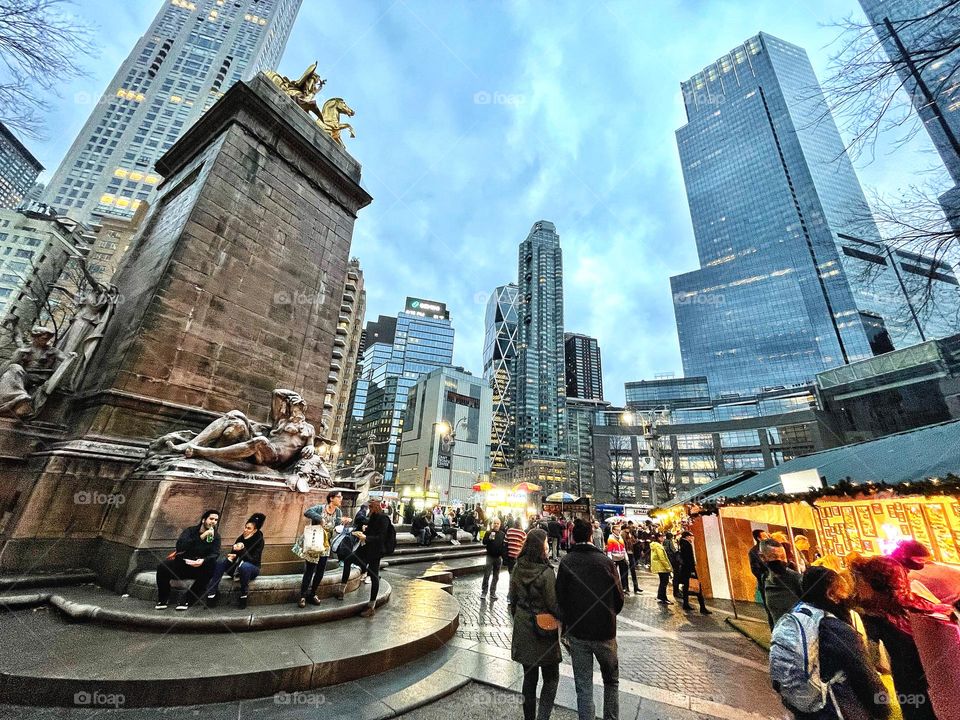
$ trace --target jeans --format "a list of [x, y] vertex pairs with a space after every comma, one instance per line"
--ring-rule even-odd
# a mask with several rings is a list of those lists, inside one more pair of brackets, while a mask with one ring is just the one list
[[576, 690], [579, 720], [595, 720], [595, 709], [593, 695], [593, 659], [596, 658], [599, 665], [604, 687], [604, 697], [603, 716], [604, 720], [619, 720], [619, 700], [618, 693], [619, 681], [617, 643], [616, 639], [601, 641], [582, 640], [569, 635], [571, 657]]
[[350, 555], [343, 562], [343, 572], [341, 578], [341, 583], [345, 584], [348, 582], [352, 564], [356, 564], [362, 573], [367, 572], [371, 579], [371, 592], [369, 605], [375, 605], [379, 593], [380, 581], [380, 565], [381, 557], [378, 555], [368, 555], [367, 550], [368, 546], [364, 545], [358, 550]]
[[549, 537], [548, 540], [549, 544], [550, 556], [551, 559], [559, 559], [559, 538]]
[[[524, 674], [522, 687], [524, 720], [549, 720], [553, 707], [559, 683], [559, 664], [545, 664], [537, 666], [523, 666]], [[536, 693], [538, 682], [538, 674], [542, 674], [543, 682], [539, 706], [539, 711], [537, 714], [537, 698]]]
[[158, 592], [158, 603], [165, 604], [169, 601], [172, 579], [182, 580], [190, 579], [194, 581], [184, 599], [189, 605], [199, 602], [201, 595], [208, 586], [215, 567], [216, 558], [206, 558], [200, 567], [192, 567], [186, 564], [182, 558], [178, 557], [172, 560], [164, 560], [158, 565], [156, 577]]
[[[487, 555], [486, 560], [482, 585], [482, 595], [486, 595], [489, 586], [492, 595], [496, 596], [496, 590], [499, 577], [502, 567], [502, 558], [498, 556]], [[492, 576], [492, 584], [491, 581], [491, 574]]]
[[308, 598], [308, 588], [310, 592], [309, 598], [315, 596], [325, 571], [325, 568], [329, 558], [325, 556], [319, 558], [317, 564], [305, 560], [305, 567], [302, 579], [300, 593], [300, 598]]
[[668, 599], [666, 593], [667, 588], [670, 581], [670, 572], [658, 572], [659, 582], [657, 599], [661, 601], [667, 601]]
[[231, 575], [239, 575], [240, 583], [240, 596], [245, 598], [248, 594], [249, 583], [259, 575], [260, 567], [247, 561], [241, 561], [238, 565], [224, 557], [217, 561], [206, 592], [208, 596], [215, 595], [222, 577], [229, 570]]

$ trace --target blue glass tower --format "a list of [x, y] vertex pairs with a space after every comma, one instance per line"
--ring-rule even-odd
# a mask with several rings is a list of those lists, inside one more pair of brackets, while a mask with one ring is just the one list
[[[891, 251], [883, 244], [833, 119], [823, 116], [823, 98], [809, 59], [803, 49], [761, 32], [682, 84], [688, 122], [676, 133], [701, 270], [670, 278], [685, 376], [706, 376], [714, 394], [753, 394], [767, 388], [808, 382], [822, 370], [922, 341], [946, 328], [942, 318], [930, 318], [910, 303], [910, 275], [932, 261]], [[938, 291], [956, 298], [956, 279], [948, 267], [939, 268]]]
[[366, 343], [352, 394], [345, 445], [345, 463], [352, 466], [364, 454], [366, 443], [370, 439], [382, 444], [375, 447], [377, 469], [384, 474], [384, 486], [393, 485], [408, 392], [420, 377], [439, 367], [452, 365], [454, 332], [445, 304], [432, 301], [407, 297], [404, 311], [395, 318], [381, 316], [376, 323], [367, 323]]

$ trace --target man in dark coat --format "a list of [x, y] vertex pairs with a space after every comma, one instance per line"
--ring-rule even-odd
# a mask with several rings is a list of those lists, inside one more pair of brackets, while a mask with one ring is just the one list
[[[692, 540], [693, 534], [688, 531], [683, 531], [679, 542], [680, 564], [680, 584], [683, 588], [683, 610], [693, 610], [689, 603], [690, 587], [689, 588], [691, 578], [696, 578], [699, 583]], [[700, 613], [707, 615], [712, 614], [705, 605], [701, 587], [696, 593], [699, 603]]]
[[604, 718], [619, 718], [618, 684], [619, 680], [616, 632], [616, 616], [622, 610], [624, 599], [619, 573], [613, 561], [591, 542], [592, 532], [591, 524], [579, 518], [574, 522], [573, 535], [574, 544], [570, 551], [560, 562], [556, 587], [557, 599], [565, 634], [568, 638], [577, 695], [579, 717], [594, 718], [595, 714], [593, 695], [593, 659], [597, 658], [604, 684]]
[[760, 597], [768, 618], [768, 623], [772, 629], [773, 625], [767, 606], [765, 594], [765, 582], [768, 569], [761, 555], [761, 543], [769, 538], [768, 532], [756, 528], [753, 532], [753, 536], [755, 543], [748, 554], [751, 571], [756, 580]]
[[555, 517], [551, 517], [547, 524], [547, 529], [551, 560], [559, 560], [560, 543], [562, 539], [564, 530], [564, 525]]
[[219, 521], [219, 511], [212, 509], [204, 511], [200, 523], [185, 529], [178, 538], [175, 551], [158, 566], [156, 576], [158, 595], [157, 610], [167, 609], [173, 579], [183, 580], [192, 578], [193, 582], [185, 597], [178, 604], [176, 610], [184, 611], [200, 601], [214, 572], [221, 548], [221, 539], [216, 529]]
[[488, 587], [490, 588], [490, 597], [492, 601], [497, 599], [496, 589], [502, 568], [503, 558], [507, 554], [506, 535], [505, 531], [501, 530], [501, 523], [499, 519], [493, 519], [490, 530], [485, 533], [483, 541], [486, 551], [486, 559], [481, 592], [481, 598], [486, 598]]

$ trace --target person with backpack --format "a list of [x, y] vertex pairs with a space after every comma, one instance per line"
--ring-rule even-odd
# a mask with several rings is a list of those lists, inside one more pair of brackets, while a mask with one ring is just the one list
[[771, 538], [760, 542], [761, 556], [767, 568], [767, 573], [765, 577], [765, 591], [764, 595], [768, 614], [773, 624], [781, 617], [792, 609], [800, 599], [801, 593], [801, 577], [798, 572], [789, 567], [785, 548], [777, 541]]
[[[511, 658], [522, 665], [524, 673], [522, 687], [524, 720], [549, 720], [559, 684], [559, 665], [562, 660], [557, 623], [559, 612], [555, 585], [556, 577], [549, 562], [547, 535], [543, 530], [533, 529], [526, 537], [511, 576], [508, 598], [508, 607], [513, 619]], [[543, 679], [538, 713], [536, 691], [540, 675]]]
[[379, 500], [370, 500], [364, 531], [355, 530], [352, 534], [362, 542], [360, 548], [343, 559], [343, 570], [336, 598], [343, 601], [352, 563], [357, 565], [363, 573], [368, 573], [371, 579], [371, 593], [367, 608], [359, 614], [363, 617], [369, 618], [375, 615], [380, 583], [380, 562], [384, 556], [392, 554], [396, 547], [396, 531], [389, 518], [383, 511]]
[[869, 658], [862, 638], [852, 625], [850, 611], [847, 605], [850, 593], [848, 585], [839, 574], [825, 567], [815, 566], [807, 569], [801, 580], [802, 601], [780, 619], [773, 629], [770, 653], [770, 680], [786, 708], [792, 712], [796, 720], [886, 720], [891, 712], [886, 690]]

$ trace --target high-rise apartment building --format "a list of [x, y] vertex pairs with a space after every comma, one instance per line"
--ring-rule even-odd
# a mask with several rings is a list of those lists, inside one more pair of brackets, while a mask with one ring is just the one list
[[385, 486], [391, 486], [395, 477], [408, 393], [421, 376], [437, 368], [450, 366], [453, 358], [454, 331], [445, 304], [429, 300], [408, 297], [403, 311], [395, 318], [380, 316], [376, 322], [367, 323], [365, 331], [365, 347], [354, 383], [347, 425], [344, 453], [344, 463], [353, 466], [366, 451], [366, 443], [371, 440], [379, 444], [374, 447], [378, 471], [383, 473]]
[[[701, 270], [670, 278], [685, 376], [707, 376], [713, 394], [747, 394], [811, 381], [818, 372], [951, 332], [958, 306], [957, 279], [947, 265], [909, 252], [891, 250], [883, 244], [832, 117], [823, 117], [823, 98], [809, 59], [803, 49], [761, 32], [682, 84], [688, 123], [676, 133]], [[929, 281], [941, 302], [919, 306], [917, 292]]]
[[358, 258], [351, 258], [347, 267], [346, 278], [342, 292], [338, 327], [333, 346], [325, 407], [328, 437], [334, 442], [332, 453], [336, 456], [341, 452], [351, 395], [357, 373], [366, 304], [363, 273]]
[[587, 400], [603, 400], [602, 370], [600, 349], [597, 339], [585, 335], [565, 332], [564, 340], [566, 396]]
[[511, 283], [496, 288], [487, 303], [485, 326], [485, 337], [483, 353], [483, 377], [492, 389], [492, 415], [490, 453], [491, 471], [495, 473], [512, 467], [515, 461], [516, 439], [516, 412], [515, 408], [517, 337], [518, 333], [517, 310], [518, 289], [516, 284]]
[[[944, 56], [943, 51], [950, 36], [955, 34], [960, 21], [960, 10], [941, 0], [860, 0], [860, 4], [908, 92], [919, 115], [955, 185], [960, 185], [960, 87], [954, 73], [960, 60], [960, 50], [955, 50]], [[955, 187], [946, 197], [956, 197], [960, 191]]]
[[39, 174], [44, 169], [42, 165], [2, 122], [0, 125], [0, 209], [15, 209], [23, 204], [34, 185]]
[[530, 460], [563, 460], [565, 453], [565, 382], [563, 304], [563, 272], [560, 239], [552, 222], [543, 220], [535, 222], [527, 237], [519, 246], [518, 281], [518, 337], [516, 367], [517, 464]]
[[46, 188], [45, 203], [86, 222], [96, 215], [131, 217], [142, 202], [150, 200], [161, 178], [154, 168], [155, 162], [233, 83], [277, 66], [302, 0], [170, 0], [163, 3], [153, 22], [124, 61]]

